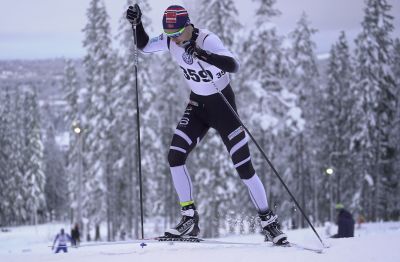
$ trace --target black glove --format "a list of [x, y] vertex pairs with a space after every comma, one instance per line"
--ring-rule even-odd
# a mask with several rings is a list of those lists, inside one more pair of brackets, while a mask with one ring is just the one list
[[191, 40], [183, 43], [182, 45], [185, 49], [185, 52], [192, 56], [204, 61], [207, 61], [210, 55], [210, 53], [202, 49], [197, 46], [195, 41]]
[[133, 25], [137, 25], [142, 22], [141, 21], [142, 13], [138, 4], [133, 5], [135, 6], [129, 6], [128, 11], [127, 9], [126, 17], [129, 22]]

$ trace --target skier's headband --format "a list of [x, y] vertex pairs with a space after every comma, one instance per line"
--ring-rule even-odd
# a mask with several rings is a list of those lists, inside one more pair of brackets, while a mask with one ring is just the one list
[[181, 30], [188, 25], [190, 25], [190, 21], [187, 10], [181, 6], [176, 5], [172, 5], [165, 10], [163, 17], [163, 26], [164, 30], [171, 29], [176, 29]]

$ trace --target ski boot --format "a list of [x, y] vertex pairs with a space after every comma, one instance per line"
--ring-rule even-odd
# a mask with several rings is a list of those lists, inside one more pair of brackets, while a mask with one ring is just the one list
[[265, 241], [271, 241], [276, 245], [288, 245], [289, 243], [286, 234], [283, 233], [280, 229], [281, 227], [278, 221], [278, 217], [270, 209], [263, 213], [260, 213], [259, 216], [261, 220], [261, 225], [263, 230], [262, 232], [265, 236]]
[[181, 211], [182, 217], [181, 221], [176, 226], [165, 231], [165, 237], [175, 238], [186, 237], [197, 237], [200, 231], [198, 224], [199, 222], [199, 216], [194, 204], [190, 204], [190, 205], [182, 207]]

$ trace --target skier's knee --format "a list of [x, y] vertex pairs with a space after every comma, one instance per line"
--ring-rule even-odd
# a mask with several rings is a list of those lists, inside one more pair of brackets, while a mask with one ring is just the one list
[[186, 153], [181, 152], [176, 150], [170, 149], [169, 152], [168, 156], [168, 160], [170, 167], [172, 167], [184, 165], [187, 157]]
[[248, 162], [236, 168], [237, 171], [241, 179], [249, 179], [254, 176], [255, 172], [255, 171], [251, 162], [252, 161], [248, 161]]

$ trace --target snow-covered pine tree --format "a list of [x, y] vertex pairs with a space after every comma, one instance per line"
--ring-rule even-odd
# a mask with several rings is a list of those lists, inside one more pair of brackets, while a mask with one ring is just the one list
[[239, 21], [238, 16], [238, 11], [234, 0], [203, 0], [199, 2], [200, 7], [199, 9], [198, 26], [206, 28], [213, 32], [217, 34], [227, 48], [230, 49], [234, 48], [236, 41], [235, 37], [237, 32], [242, 26]]
[[[9, 204], [9, 199], [7, 198], [6, 185], [6, 180], [8, 175], [6, 171], [6, 155], [3, 148], [0, 148], [0, 198], [5, 200], [3, 200], [0, 204], [0, 223], [3, 224], [7, 224], [6, 220], [7, 220], [8, 215], [6, 213], [6, 209]], [[4, 114], [3, 109], [5, 102], [4, 103], [5, 98], [3, 96], [3, 91], [4, 90], [0, 89], [0, 144], [3, 144], [4, 136], [2, 135], [4, 132], [5, 125], [3, 123], [5, 122], [5, 118]]]
[[[125, 7], [121, 12], [122, 15], [120, 21], [118, 35], [118, 39], [122, 47], [119, 51], [119, 56], [117, 73], [115, 79], [116, 87], [116, 91], [113, 97], [113, 107], [115, 110], [115, 127], [119, 137], [115, 137], [114, 143], [116, 143], [116, 159], [114, 167], [113, 167], [124, 190], [119, 191], [120, 195], [117, 201], [121, 211], [121, 230], [125, 230], [129, 237], [135, 236], [138, 239], [140, 230], [139, 185], [137, 141], [137, 137], [135, 76], [134, 65], [135, 61], [134, 52], [134, 43], [132, 27], [127, 20], [125, 11], [128, 6], [134, 5], [134, 1], [128, 0]], [[140, 116], [142, 130], [141, 134], [142, 158], [142, 176], [145, 196], [144, 198], [145, 202], [150, 198], [146, 195], [152, 190], [147, 190], [149, 177], [157, 173], [153, 168], [153, 163], [146, 163], [146, 155], [151, 156], [150, 150], [143, 144], [149, 139], [148, 143], [154, 142], [148, 136], [148, 134], [143, 127], [147, 125], [143, 117], [154, 98], [155, 93], [155, 89], [152, 85], [152, 56], [145, 56], [139, 52], [138, 63], [138, 81]], [[142, 21], [147, 32], [151, 30], [151, 22], [147, 15], [151, 10], [147, 0], [139, 2], [142, 13]], [[151, 206], [149, 202], [149, 205], [145, 204], [144, 208]], [[158, 162], [154, 158], [154, 163]]]
[[11, 194], [17, 190], [16, 180], [14, 179], [13, 168], [14, 163], [11, 160], [12, 155], [14, 154], [13, 149], [12, 131], [11, 127], [12, 121], [12, 116], [11, 99], [8, 87], [6, 90], [0, 92], [0, 100], [1, 104], [0, 109], [0, 180], [0, 197], [3, 201], [0, 201], [0, 224], [6, 225], [10, 225], [13, 219], [19, 219], [13, 214], [14, 208], [14, 200]]
[[[292, 45], [290, 56], [291, 63], [290, 90], [298, 96], [298, 104], [301, 109], [301, 115], [305, 121], [304, 130], [297, 135], [292, 144], [293, 148], [294, 160], [295, 165], [293, 169], [296, 175], [297, 190], [296, 195], [299, 196], [299, 202], [306, 212], [314, 211], [313, 215], [315, 218], [317, 207], [314, 201], [308, 201], [308, 199], [316, 199], [317, 193], [317, 189], [320, 177], [319, 170], [314, 160], [316, 151], [311, 148], [315, 148], [319, 145], [318, 137], [315, 136], [315, 128], [317, 117], [317, 106], [319, 85], [318, 83], [319, 73], [316, 60], [315, 50], [316, 46], [312, 39], [313, 34], [317, 31], [312, 28], [307, 16], [304, 12], [297, 24], [296, 29], [291, 33]], [[303, 217], [299, 213], [300, 219], [300, 227], [305, 225]]]
[[[343, 203], [347, 206], [357, 210], [360, 204], [360, 194], [354, 194], [357, 189], [362, 189], [357, 185], [360, 180], [355, 171], [354, 163], [351, 162], [354, 156], [350, 146], [354, 123], [356, 121], [353, 114], [356, 97], [353, 91], [353, 67], [348, 43], [344, 31], [342, 31], [337, 42], [332, 46], [330, 54], [329, 63], [327, 71], [327, 83], [324, 89], [322, 98], [324, 106], [321, 109], [320, 119], [318, 127], [318, 132], [323, 139], [321, 145], [317, 148], [318, 152], [318, 157], [317, 161], [321, 163], [326, 167], [332, 164], [334, 168], [334, 173], [331, 178], [326, 175], [325, 192], [331, 193], [328, 189], [333, 189], [334, 203]], [[325, 204], [324, 208], [325, 214], [329, 214], [330, 209]], [[326, 198], [329, 195], [323, 195], [322, 198]]]
[[0, 222], [4, 225], [20, 225], [26, 223], [28, 218], [28, 214], [25, 203], [25, 193], [23, 185], [24, 181], [23, 171], [24, 165], [22, 145], [25, 141], [22, 130], [23, 115], [22, 111], [22, 103], [20, 100], [20, 94], [19, 89], [16, 85], [11, 89], [7, 86], [0, 94], [0, 144], [2, 145], [0, 148], [0, 195], [2, 200], [0, 204]]
[[64, 73], [62, 85], [63, 91], [65, 95], [66, 107], [64, 120], [67, 124], [69, 136], [69, 144], [66, 161], [68, 190], [69, 202], [70, 203], [75, 215], [74, 220], [78, 221], [77, 203], [78, 191], [78, 178], [79, 148], [77, 136], [73, 130], [73, 124], [81, 124], [81, 119], [79, 111], [79, 101], [78, 103], [79, 96], [80, 82], [77, 75], [76, 68], [73, 61], [68, 58], [65, 62]]
[[[238, 102], [244, 106], [239, 108], [246, 108], [244, 119], [249, 119], [253, 132], [261, 147], [265, 149], [267, 154], [276, 167], [283, 167], [279, 170], [285, 170], [290, 168], [282, 155], [285, 143], [292, 132], [298, 132], [302, 120], [295, 117], [295, 111], [299, 115], [301, 111], [296, 105], [296, 95], [287, 89], [288, 63], [282, 43], [283, 37], [279, 36], [275, 25], [270, 22], [272, 18], [279, 15], [280, 11], [274, 8], [276, 1], [268, 0], [264, 1], [258, 0], [259, 5], [255, 16], [257, 27], [249, 32], [241, 52], [242, 61], [241, 80], [242, 93], [240, 94], [244, 99]], [[259, 175], [269, 192], [271, 207], [277, 205], [284, 207], [288, 204], [277, 201], [286, 199], [288, 195], [275, 185], [277, 181], [268, 165], [256, 148], [252, 149], [254, 162]], [[255, 103], [249, 103], [249, 101], [258, 101]], [[283, 209], [278, 214], [282, 214]], [[241, 199], [246, 200], [243, 196]]]
[[28, 213], [28, 223], [37, 224], [39, 220], [44, 218], [46, 207], [45, 196], [44, 192], [46, 179], [44, 172], [43, 153], [44, 149], [41, 132], [41, 123], [36, 91], [34, 87], [32, 87], [25, 91], [24, 102], [24, 121], [23, 126], [25, 134], [24, 163], [24, 178], [23, 185], [25, 193], [24, 197], [25, 203], [25, 208]]
[[112, 82], [115, 75], [115, 55], [111, 48], [111, 37], [109, 20], [104, 3], [100, 0], [92, 0], [87, 11], [88, 22], [83, 30], [85, 35], [83, 43], [87, 51], [83, 62], [86, 74], [86, 98], [84, 104], [86, 110], [83, 114], [86, 116], [82, 119], [83, 126], [84, 146], [84, 152], [86, 166], [85, 170], [86, 190], [84, 195], [88, 197], [84, 200], [84, 213], [86, 218], [97, 226], [107, 218], [108, 226], [108, 237], [110, 240], [112, 227], [110, 223], [111, 215], [108, 210], [111, 205], [111, 188], [114, 186], [112, 178], [112, 170], [113, 160], [111, 147], [113, 134], [112, 123], [114, 115], [112, 107], [111, 95], [112, 89]]
[[[44, 171], [46, 178], [45, 191], [47, 211], [50, 213], [52, 219], [59, 221], [67, 218], [66, 214], [69, 207], [68, 194], [68, 186], [65, 168], [64, 157], [60, 150], [60, 149], [55, 140], [55, 130], [53, 122], [48, 122], [46, 128], [44, 147]], [[54, 118], [49, 107], [45, 106], [46, 115], [50, 120]]]
[[[394, 122], [394, 127], [390, 144], [396, 145], [396, 155], [395, 166], [394, 170], [395, 170], [396, 181], [400, 181], [400, 102], [398, 98], [397, 103], [396, 116]], [[399, 98], [400, 96], [400, 39], [398, 38], [394, 41], [393, 56], [393, 73], [395, 77], [396, 85], [396, 97]], [[392, 212], [398, 217], [400, 213], [400, 201], [394, 201], [395, 204]], [[394, 195], [392, 196], [395, 200], [400, 194], [400, 184], [397, 182]]]
[[369, 206], [366, 211], [369, 219], [390, 219], [392, 215], [391, 208], [394, 204], [389, 202], [392, 197], [396, 183], [394, 166], [395, 162], [395, 150], [394, 145], [390, 143], [390, 135], [394, 125], [396, 106], [399, 99], [396, 95], [396, 87], [391, 66], [393, 62], [391, 54], [393, 43], [391, 36], [393, 29], [393, 17], [389, 14], [391, 7], [386, 0], [367, 0], [366, 3], [364, 19], [362, 23], [362, 31], [356, 39], [356, 62], [355, 71], [359, 101], [358, 105], [361, 116], [356, 134], [353, 139], [357, 145], [363, 169], [359, 171], [366, 177], [371, 176], [374, 182], [372, 193], [366, 192], [364, 196], [369, 200], [365, 203]]
[[63, 81], [62, 85], [65, 96], [65, 100], [67, 101], [67, 105], [65, 115], [65, 121], [72, 126], [73, 121], [79, 120], [79, 102], [78, 104], [80, 84], [77, 74], [76, 67], [71, 59], [67, 59], [65, 62]]
[[15, 86], [14, 112], [13, 117], [11, 124], [11, 130], [13, 130], [13, 143], [14, 147], [11, 162], [15, 163], [14, 166], [15, 170], [12, 172], [16, 181], [15, 183], [18, 188], [14, 191], [12, 196], [15, 201], [14, 204], [14, 211], [16, 220], [19, 225], [26, 221], [28, 214], [27, 210], [25, 208], [24, 189], [21, 189], [20, 185], [24, 185], [24, 169], [25, 165], [24, 161], [25, 145], [25, 130], [23, 126], [24, 120], [24, 110], [23, 95], [21, 92], [21, 88]]

